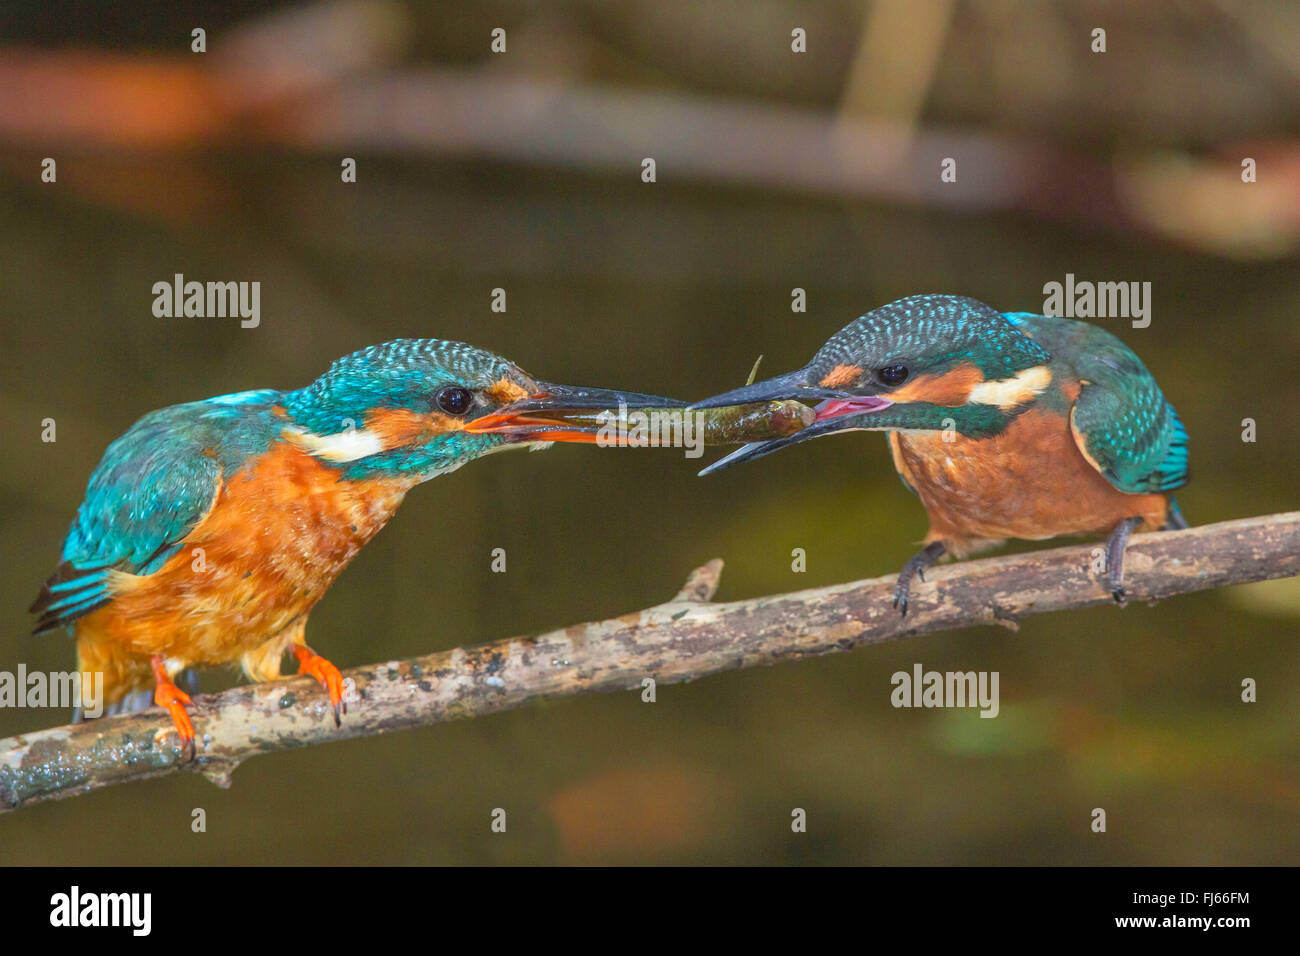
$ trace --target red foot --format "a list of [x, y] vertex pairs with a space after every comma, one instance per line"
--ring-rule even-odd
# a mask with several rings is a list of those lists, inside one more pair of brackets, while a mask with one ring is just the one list
[[304, 645], [294, 645], [291, 650], [299, 662], [299, 675], [312, 675], [328, 693], [337, 727], [341, 725], [340, 713], [346, 713], [346, 705], [343, 699], [343, 682], [340, 670], [331, 662]]
[[154, 702], [168, 711], [180, 739], [182, 749], [187, 760], [192, 759], [194, 755], [194, 726], [185, 708], [192, 703], [190, 696], [175, 685], [167, 674], [164, 663], [164, 658], [160, 655], [152, 655], [151, 660], [156, 682]]

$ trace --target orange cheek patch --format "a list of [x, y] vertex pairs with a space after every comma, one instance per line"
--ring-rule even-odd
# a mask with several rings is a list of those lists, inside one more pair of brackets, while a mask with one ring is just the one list
[[432, 435], [463, 428], [461, 421], [433, 412], [423, 414], [400, 408], [375, 408], [367, 415], [364, 425], [365, 430], [378, 436], [385, 449], [402, 446]]
[[897, 403], [922, 402], [952, 407], [965, 404], [975, 386], [984, 380], [982, 373], [972, 364], [963, 364], [941, 375], [922, 375], [892, 392], [885, 393], [889, 399]]
[[513, 382], [506, 378], [502, 378], [493, 384], [487, 391], [494, 398], [503, 404], [509, 404], [529, 396], [530, 392], [525, 388]]
[[839, 364], [820, 380], [820, 385], [824, 387], [833, 388], [843, 387], [855, 383], [861, 378], [863, 371], [861, 367], [843, 364]]

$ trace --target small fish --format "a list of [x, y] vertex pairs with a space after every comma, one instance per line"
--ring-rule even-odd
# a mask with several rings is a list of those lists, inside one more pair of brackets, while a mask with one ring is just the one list
[[[786, 437], [810, 425], [815, 421], [816, 413], [812, 408], [798, 401], [786, 399], [701, 409], [642, 407], [629, 412], [628, 427], [632, 427], [638, 422], [658, 422], [647, 430], [647, 443], [654, 448], [668, 442], [659, 440], [663, 434], [680, 434], [680, 424], [689, 419], [695, 434], [702, 436], [702, 445], [709, 446], [740, 444]], [[564, 413], [560, 424], [550, 431], [566, 432], [618, 423], [612, 412], [593, 413]]]
[[815, 419], [815, 410], [797, 400], [781, 400], [720, 407], [693, 411], [703, 418], [705, 446], [746, 443], [791, 435], [812, 424]]

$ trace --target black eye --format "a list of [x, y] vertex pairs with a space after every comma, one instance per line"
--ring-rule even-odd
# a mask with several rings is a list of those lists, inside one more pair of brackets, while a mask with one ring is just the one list
[[882, 383], [888, 386], [893, 387], [902, 384], [908, 377], [909, 371], [904, 365], [892, 365], [879, 369], [876, 375]]
[[447, 386], [438, 391], [435, 399], [439, 408], [448, 415], [459, 416], [465, 413], [472, 403], [473, 398], [469, 390], [458, 386]]

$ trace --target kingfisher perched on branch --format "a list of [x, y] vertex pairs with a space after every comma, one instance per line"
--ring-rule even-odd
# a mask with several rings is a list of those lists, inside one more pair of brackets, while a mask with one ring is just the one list
[[897, 580], [894, 604], [906, 616], [910, 582], [946, 552], [960, 558], [1012, 538], [1039, 540], [1061, 535], [1106, 534], [1108, 587], [1117, 603], [1124, 604], [1123, 552], [1132, 532], [1188, 527], [1169, 492], [1188, 481], [1188, 434], [1141, 360], [1113, 334], [1084, 322], [1025, 313], [1002, 313], [974, 299], [948, 295], [919, 295], [898, 300], [858, 318], [831, 338], [804, 368], [695, 403], [700, 408], [782, 398], [815, 404], [816, 422], [786, 438], [747, 444], [702, 471], [702, 475], [822, 435], [855, 430], [886, 431], [895, 469], [924, 505], [931, 524], [922, 550], [905, 564]]
[[61, 561], [30, 610], [39, 615], [36, 634], [68, 624], [75, 630], [80, 671], [103, 672], [107, 713], [146, 707], [150, 699], [168, 710], [187, 754], [193, 756], [194, 727], [185, 706], [192, 701], [173, 679], [186, 668], [237, 662], [252, 681], [276, 680], [286, 651], [297, 657], [299, 673], [313, 675], [327, 690], [337, 723], [343, 703], [341, 672], [304, 642], [308, 615], [349, 561], [385, 525], [412, 487], [490, 453], [521, 447], [542, 448], [555, 441], [595, 442], [594, 409], [680, 407], [686, 403], [649, 395], [541, 383], [504, 358], [464, 344], [432, 339], [403, 339], [368, 348], [338, 360], [314, 383], [297, 391], [255, 390], [169, 407], [149, 413], [109, 446], [94, 474], [64, 545]]

